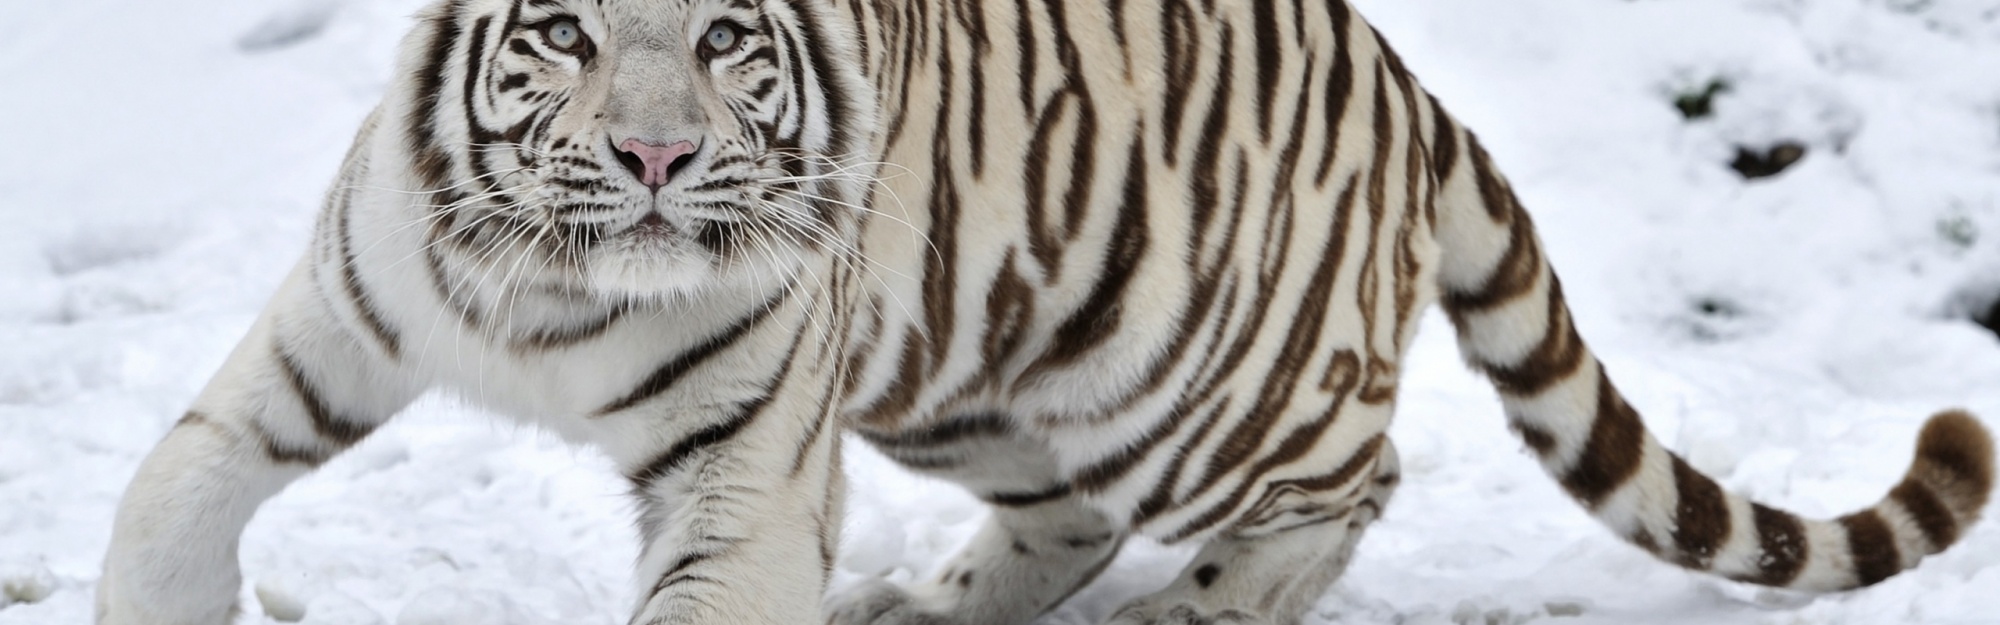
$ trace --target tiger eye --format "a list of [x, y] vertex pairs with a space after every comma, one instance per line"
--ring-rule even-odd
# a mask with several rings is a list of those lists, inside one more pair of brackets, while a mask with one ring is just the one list
[[712, 26], [704, 36], [703, 41], [711, 54], [725, 54], [735, 49], [740, 42], [741, 34], [735, 25], [725, 22], [718, 22]]
[[544, 29], [544, 33], [549, 45], [563, 51], [572, 52], [578, 51], [583, 47], [584, 37], [580, 27], [573, 21], [562, 20], [553, 23]]

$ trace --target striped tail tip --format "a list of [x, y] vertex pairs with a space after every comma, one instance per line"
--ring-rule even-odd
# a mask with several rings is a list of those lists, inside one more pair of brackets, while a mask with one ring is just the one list
[[[1949, 410], [1933, 416], [1921, 430], [1915, 460], [1903, 479], [1891, 492], [1886, 503], [1893, 501], [1908, 516], [1908, 525], [1897, 528], [1899, 535], [1909, 535], [1912, 528], [1923, 537], [1922, 555], [1936, 553], [1955, 543], [1965, 530], [1978, 520], [1994, 486], [1994, 443], [1989, 433], [1976, 418], [1963, 410]], [[1905, 565], [1914, 565], [1916, 557], [1910, 557]]]
[[[1941, 502], [1961, 528], [1977, 520], [1980, 511], [1987, 502], [1994, 484], [1994, 444], [1991, 435], [1975, 417], [1963, 410], [1950, 410], [1932, 416], [1920, 433], [1916, 459], [1897, 490], [1924, 488], [1930, 490]], [[1939, 533], [1940, 547], [1948, 545], [1958, 536], [1955, 531]]]
[[1837, 522], [1845, 531], [1850, 573], [1847, 583], [1807, 589], [1818, 590], [1842, 590], [1872, 585], [1916, 565], [1923, 557], [1943, 551], [1957, 541], [1978, 518], [1989, 499], [1994, 481], [1994, 443], [1987, 429], [1968, 412], [1951, 409], [1931, 417], [1921, 430], [1914, 461], [1902, 480], [1877, 506], [1838, 518]]

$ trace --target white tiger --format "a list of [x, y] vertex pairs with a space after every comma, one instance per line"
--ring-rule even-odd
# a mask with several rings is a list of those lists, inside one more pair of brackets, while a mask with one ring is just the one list
[[[1396, 487], [1399, 465], [1385, 433], [1417, 314], [1435, 299], [1451, 314], [1468, 360], [1500, 389], [1512, 425], [1562, 486], [1614, 531], [1671, 563], [1752, 583], [1820, 591], [1870, 585], [1948, 546], [1977, 517], [1992, 487], [1992, 441], [1971, 415], [1948, 410], [1926, 424], [1911, 472], [1881, 504], [1833, 521], [1806, 520], [1727, 493], [1654, 441], [1577, 335], [1527, 216], [1473, 137], [1450, 119], [1344, 1], [1260, 0], [440, 0], [404, 44], [394, 87], [361, 131], [322, 212], [312, 247], [185, 418], [144, 462], [120, 507], [97, 601], [102, 625], [227, 623], [241, 582], [235, 544], [260, 501], [364, 437], [421, 393], [438, 386], [610, 454], [642, 506], [634, 624], [1025, 624], [1095, 577], [1133, 533], [1204, 545], [1174, 583], [1113, 613], [1113, 624], [1296, 623], [1335, 578]], [[914, 588], [874, 582], [822, 606], [841, 512], [840, 433], [850, 429], [908, 467], [957, 481], [993, 505], [995, 514], [957, 557]]]

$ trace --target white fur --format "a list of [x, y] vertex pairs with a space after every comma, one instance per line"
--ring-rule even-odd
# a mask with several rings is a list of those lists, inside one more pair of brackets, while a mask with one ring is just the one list
[[[645, 548], [637, 567], [637, 624], [814, 622], [824, 574], [816, 565], [838, 523], [837, 432], [832, 410], [841, 354], [837, 340], [852, 294], [837, 230], [817, 249], [764, 241], [736, 262], [719, 262], [687, 238], [632, 239], [615, 233], [655, 206], [641, 197], [608, 218], [608, 240], [583, 252], [552, 258], [537, 251], [555, 228], [530, 225], [459, 251], [437, 240], [438, 197], [409, 166], [415, 156], [404, 121], [427, 104], [414, 85], [432, 38], [423, 27], [404, 44], [403, 75], [361, 133], [330, 198], [311, 249], [179, 426], [146, 458], [120, 507], [97, 603], [101, 625], [217, 625], [229, 619], [241, 580], [235, 555], [240, 530], [261, 502], [396, 413], [427, 388], [446, 388], [483, 407], [602, 450], [634, 481]], [[694, 67], [641, 68], [628, 86], [591, 78], [580, 63], [537, 64], [506, 56], [489, 76], [520, 72], [564, 89], [576, 107], [552, 126], [551, 136], [687, 131], [717, 143], [743, 142], [729, 115], [712, 91], [666, 88], [695, 79]], [[656, 371], [741, 324], [740, 337], [652, 397], [611, 411]], [[529, 208], [560, 199], [543, 168], [453, 183], [469, 194], [512, 188]], [[620, 100], [694, 102], [687, 118], [592, 121], [593, 106], [616, 106]], [[469, 118], [455, 107], [440, 106], [434, 119], [440, 146], [463, 150]], [[619, 14], [582, 19], [583, 29], [601, 41], [644, 25], [626, 5]], [[588, 325], [609, 315], [617, 320], [589, 340], [533, 348], [535, 337]], [[462, 8], [461, 26], [479, 15], [506, 16], [510, 2], [475, 0]], [[480, 119], [533, 114], [539, 109], [475, 100]], [[463, 163], [490, 153], [459, 151], [451, 176], [464, 179]], [[468, 78], [463, 64], [451, 64], [445, 90]], [[703, 436], [740, 416], [749, 414], [729, 436]], [[459, 228], [511, 209], [504, 207], [460, 219]], [[669, 206], [661, 209], [683, 231], [694, 226]], [[851, 198], [851, 185], [833, 184], [821, 193]], [[672, 465], [655, 465], [679, 447], [691, 450]], [[441, 4], [419, 17], [428, 25], [446, 10]], [[605, 158], [602, 171], [622, 177], [617, 161]], [[865, 129], [870, 112], [866, 105], [852, 108]], [[488, 48], [503, 48], [496, 21]], [[378, 320], [394, 338], [385, 340], [370, 324]]]

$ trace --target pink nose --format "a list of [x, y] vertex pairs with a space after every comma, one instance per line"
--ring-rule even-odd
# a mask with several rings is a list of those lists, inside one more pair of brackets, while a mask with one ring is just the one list
[[[663, 146], [649, 144], [638, 139], [627, 139], [619, 145], [621, 159], [646, 186], [655, 191], [667, 183], [673, 173], [690, 158], [697, 148], [693, 142], [681, 141]], [[637, 159], [637, 163], [632, 162], [633, 157]]]

